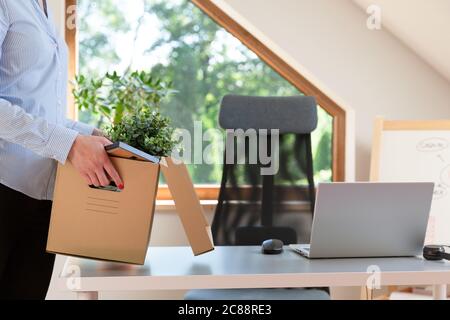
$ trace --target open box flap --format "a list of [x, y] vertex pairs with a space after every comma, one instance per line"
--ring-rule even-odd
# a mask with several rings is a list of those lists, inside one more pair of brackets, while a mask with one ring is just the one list
[[212, 237], [211, 228], [206, 218], [188, 171], [186, 165], [182, 163], [176, 164], [173, 159], [168, 157], [160, 160], [166, 165], [161, 165], [161, 170], [167, 183], [175, 204], [177, 212], [180, 218], [194, 254], [200, 255], [208, 252], [214, 250], [214, 245]]

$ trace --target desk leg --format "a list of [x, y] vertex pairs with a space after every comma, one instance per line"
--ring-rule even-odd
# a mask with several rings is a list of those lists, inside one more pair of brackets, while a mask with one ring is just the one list
[[433, 288], [433, 296], [434, 300], [447, 300], [447, 285], [434, 285]]
[[98, 300], [98, 292], [93, 291], [91, 292], [77, 292], [77, 299], [80, 300]]

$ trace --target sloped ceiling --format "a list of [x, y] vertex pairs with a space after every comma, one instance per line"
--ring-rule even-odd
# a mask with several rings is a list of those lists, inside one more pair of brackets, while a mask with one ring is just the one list
[[352, 0], [365, 11], [372, 4], [378, 4], [382, 10], [382, 21], [383, 27], [387, 29], [395, 36], [424, 60], [443, 76], [450, 81], [450, 0]]

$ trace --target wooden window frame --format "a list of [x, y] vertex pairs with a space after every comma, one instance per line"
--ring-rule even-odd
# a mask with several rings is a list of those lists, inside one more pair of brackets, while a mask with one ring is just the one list
[[[218, 24], [239, 40], [259, 57], [263, 61], [299, 90], [306, 95], [315, 97], [318, 103], [333, 119], [332, 160], [332, 180], [338, 182], [345, 181], [346, 133], [346, 112], [341, 106], [325, 94], [316, 86], [297, 71], [272, 50], [265, 45], [210, 0], [189, 0], [194, 4]], [[69, 79], [74, 79], [77, 71], [77, 57], [78, 53], [77, 28], [69, 29], [66, 23], [66, 41], [69, 48]], [[203, 186], [197, 185], [196, 189], [200, 199], [205, 200], [215, 200], [218, 198], [219, 186]], [[158, 194], [158, 200], [171, 200], [170, 192], [166, 186], [160, 186]], [[73, 15], [72, 7], [77, 5], [77, 0], [65, 0], [66, 10], [66, 22], [72, 14]], [[77, 111], [74, 104], [73, 99], [69, 99], [69, 116], [76, 119], [77, 115]]]

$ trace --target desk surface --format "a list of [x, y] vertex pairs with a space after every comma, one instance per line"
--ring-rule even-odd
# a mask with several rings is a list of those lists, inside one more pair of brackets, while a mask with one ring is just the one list
[[358, 286], [365, 285], [374, 272], [380, 277], [376, 280], [382, 285], [413, 285], [450, 284], [450, 262], [430, 262], [418, 257], [404, 258], [327, 259], [309, 260], [299, 255], [288, 248], [280, 255], [262, 255], [259, 247], [217, 247], [215, 251], [194, 258], [190, 247], [151, 247], [148, 252], [146, 265], [137, 266], [73, 258], [68, 258], [59, 279], [63, 284], [69, 279], [76, 278], [81, 279], [81, 288], [72, 291], [91, 291], [111, 290], [131, 288], [147, 290], [227, 288], [268, 288], [291, 287], [342, 286]]

